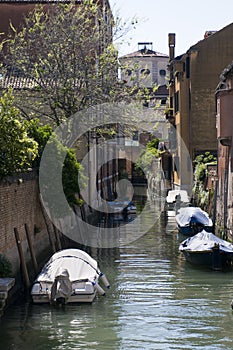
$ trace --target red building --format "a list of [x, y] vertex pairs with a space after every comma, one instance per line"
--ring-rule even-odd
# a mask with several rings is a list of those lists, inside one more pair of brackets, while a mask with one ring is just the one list
[[216, 220], [220, 227], [227, 237], [232, 239], [233, 231], [233, 147], [232, 143], [233, 137], [233, 61], [222, 73], [220, 77], [220, 82], [216, 90], [217, 110], [217, 126], [218, 148], [218, 175], [217, 198], [217, 211]]

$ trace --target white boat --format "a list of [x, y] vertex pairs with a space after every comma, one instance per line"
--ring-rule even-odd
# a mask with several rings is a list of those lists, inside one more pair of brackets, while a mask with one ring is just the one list
[[34, 282], [31, 291], [31, 295], [33, 303], [50, 303], [54, 304], [79, 303], [92, 303], [96, 296], [97, 292], [102, 295], [105, 295], [105, 291], [99, 284], [99, 280], [102, 280], [104, 287], [108, 288], [110, 287], [106, 276], [100, 271], [96, 260], [93, 259], [90, 255], [83, 251], [78, 249], [65, 249], [55, 253], [44, 266], [42, 270]]
[[190, 199], [186, 190], [169, 190], [167, 195], [166, 197], [165, 206], [166, 212], [168, 217], [175, 217], [175, 216], [180, 208], [183, 207], [187, 207], [190, 203]]

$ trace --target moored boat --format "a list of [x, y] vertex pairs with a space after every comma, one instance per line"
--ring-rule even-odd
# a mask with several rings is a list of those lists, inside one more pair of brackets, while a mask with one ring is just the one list
[[208, 214], [200, 208], [198, 207], [188, 207], [184, 208], [181, 208], [178, 213], [175, 217], [177, 225], [177, 227], [180, 233], [191, 236], [197, 234], [197, 233], [202, 231], [203, 229], [209, 232], [211, 232], [213, 228], [213, 223], [211, 219]]
[[117, 201], [112, 201], [108, 202], [108, 209], [107, 207], [108, 213], [113, 215], [119, 219], [123, 219], [127, 218], [128, 215], [132, 214], [136, 214], [136, 208], [135, 204], [131, 201], [119, 201], [115, 200]]
[[185, 207], [186, 207], [190, 204], [190, 200], [188, 194], [186, 190], [169, 190], [165, 201], [165, 207], [166, 213], [168, 217], [175, 217], [175, 216], [180, 208]]
[[233, 261], [233, 244], [222, 239], [213, 234], [213, 233], [203, 230], [197, 234], [193, 236], [188, 238], [181, 243], [179, 247], [179, 251], [182, 252], [188, 262], [192, 263], [192, 264], [205, 266], [211, 268], [215, 270], [221, 270], [225, 268], [232, 267]]
[[35, 303], [47, 303], [62, 304], [78, 302], [85, 302], [92, 303], [98, 293], [105, 296], [105, 290], [99, 285], [99, 280], [101, 280], [106, 288], [109, 288], [109, 284], [107, 278], [99, 269], [97, 261], [93, 259], [90, 255], [83, 251], [78, 249], [65, 249], [55, 253], [44, 266], [42, 270], [37, 277], [32, 287], [31, 292], [32, 301]]

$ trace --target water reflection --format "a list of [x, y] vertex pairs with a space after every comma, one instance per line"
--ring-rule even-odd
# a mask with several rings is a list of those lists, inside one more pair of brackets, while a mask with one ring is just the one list
[[[56, 308], [46, 305], [33, 305], [29, 303], [25, 303], [11, 307], [2, 319], [0, 331], [1, 349], [8, 350], [21, 350], [25, 349], [40, 350], [68, 350], [72, 349], [109, 350], [160, 349], [225, 350], [232, 349], [232, 325], [233, 317], [230, 303], [233, 297], [233, 272], [217, 272], [194, 267], [186, 263], [182, 255], [178, 254], [179, 239], [174, 225], [170, 222], [165, 225], [162, 216], [150, 231], [138, 239], [120, 248], [91, 249], [90, 253], [98, 260], [101, 269], [105, 271], [111, 285], [106, 297], [98, 297], [92, 305], [67, 305], [63, 308]], [[151, 206], [151, 212], [158, 214], [155, 207]]]

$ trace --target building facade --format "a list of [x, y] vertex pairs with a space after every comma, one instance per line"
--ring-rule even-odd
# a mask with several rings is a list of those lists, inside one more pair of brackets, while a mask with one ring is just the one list
[[167, 118], [171, 124], [170, 137], [170, 150], [173, 156], [173, 187], [177, 189], [181, 187], [190, 190], [192, 186], [192, 163], [196, 156], [208, 151], [216, 155], [217, 149], [216, 111], [215, 90], [219, 80], [219, 76], [223, 69], [232, 61], [233, 53], [233, 23], [218, 31], [209, 31], [205, 33], [204, 38], [191, 47], [182, 55], [175, 57], [175, 34], [169, 34], [169, 75], [169, 107], [166, 114]]
[[216, 222], [227, 238], [233, 239], [233, 146], [232, 142], [233, 138], [233, 61], [223, 71], [220, 77], [220, 81], [217, 87], [216, 92], [217, 120], [218, 155], [218, 180], [217, 184], [216, 209]]
[[[165, 150], [168, 139], [168, 124], [164, 116], [164, 112], [167, 104], [168, 96], [168, 71], [167, 67], [169, 62], [169, 56], [153, 50], [153, 42], [139, 42], [137, 51], [128, 54], [120, 57], [121, 75], [121, 80], [130, 88], [136, 92], [141, 91], [142, 95], [145, 90], [150, 93], [148, 98], [147, 94], [142, 102], [144, 110], [141, 111], [137, 134], [133, 141], [125, 139], [125, 145], [122, 162], [123, 163], [125, 158], [129, 160], [126, 163], [126, 169], [133, 182], [144, 181], [130, 160], [132, 157], [136, 160], [140, 153], [140, 146], [144, 146], [154, 138], [158, 138], [161, 142], [159, 146]], [[160, 192], [160, 188], [167, 187], [162, 180], [168, 174], [164, 167], [163, 171], [161, 165], [167, 163], [160, 159], [154, 159], [153, 163], [149, 171], [144, 169], [144, 180], [147, 181], [149, 193]]]

